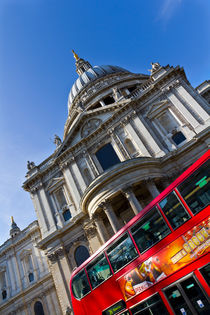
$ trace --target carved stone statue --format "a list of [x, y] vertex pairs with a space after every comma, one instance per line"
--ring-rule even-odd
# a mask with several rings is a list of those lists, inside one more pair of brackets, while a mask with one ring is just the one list
[[32, 161], [33, 162], [27, 161], [27, 169], [30, 170], [34, 168], [35, 167], [35, 163]]
[[56, 148], [60, 146], [62, 143], [62, 141], [59, 136], [55, 134], [54, 137], [54, 143], [56, 144]]
[[90, 120], [86, 122], [82, 129], [81, 134], [82, 137], [86, 137], [87, 136], [98, 128], [101, 123], [101, 120], [99, 119], [90, 119]]
[[149, 70], [151, 73], [151, 75], [161, 67], [159, 63], [160, 62], [154, 62], [156, 63], [151, 62], [152, 67], [153, 68]]
[[115, 87], [113, 89], [112, 87], [113, 95], [116, 101], [120, 98], [120, 94], [118, 89]]

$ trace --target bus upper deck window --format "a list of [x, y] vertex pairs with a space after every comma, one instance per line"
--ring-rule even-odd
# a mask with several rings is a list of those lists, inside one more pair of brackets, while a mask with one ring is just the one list
[[127, 233], [126, 233], [111, 246], [108, 248], [107, 253], [108, 256], [114, 272], [118, 271], [120, 269], [131, 261], [138, 256], [137, 250], [136, 249], [131, 239]]
[[170, 231], [162, 216], [160, 214], [157, 208], [158, 207], [154, 207], [142, 218], [140, 219], [138, 223], [131, 228], [131, 232], [138, 247], [140, 251], [141, 252], [142, 252], [149, 248], [158, 242], [171, 232]]
[[72, 281], [72, 287], [73, 293], [75, 297], [75, 298], [80, 299], [84, 296], [91, 291], [90, 288], [87, 277], [84, 271], [84, 270], [82, 271], [76, 275], [75, 276]]
[[111, 276], [111, 270], [107, 260], [104, 254], [102, 254], [99, 256], [93, 261], [88, 264], [86, 268], [88, 274], [89, 280], [90, 278], [91, 285], [93, 289], [103, 282]]
[[160, 206], [170, 223], [173, 228], [176, 228], [180, 226], [191, 217], [180, 202], [174, 191], [173, 191], [165, 198], [159, 203]]
[[210, 203], [210, 164], [209, 159], [207, 162], [203, 164], [191, 175], [182, 183], [178, 186], [178, 190], [184, 199], [191, 210], [194, 214], [198, 213], [200, 211]]

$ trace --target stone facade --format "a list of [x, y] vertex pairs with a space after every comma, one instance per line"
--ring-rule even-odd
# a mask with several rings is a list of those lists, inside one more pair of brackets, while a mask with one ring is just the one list
[[77, 71], [80, 76], [71, 89], [68, 102], [68, 115], [64, 130], [63, 142], [59, 137], [55, 139], [56, 148], [52, 155], [37, 166], [30, 164], [23, 187], [31, 195], [41, 232], [41, 239], [38, 243], [39, 248], [45, 252], [63, 314], [71, 313], [71, 305], [69, 289], [69, 281], [72, 270], [96, 250], [135, 215], [140, 211], [181, 173], [207, 150], [209, 146], [209, 105], [205, 97], [205, 86], [201, 87], [203, 97], [198, 89], [193, 89], [187, 79], [183, 68], [167, 66], [162, 66], [158, 63], [152, 64], [151, 75], [132, 73], [122, 68], [111, 66], [92, 67], [90, 63], [80, 58], [75, 54]]
[[47, 259], [43, 251], [38, 248], [37, 246], [41, 239], [40, 229], [37, 221], [32, 222], [27, 228], [22, 231], [18, 228], [14, 220], [12, 223], [12, 228], [10, 232], [11, 236], [0, 248], [0, 288], [1, 292], [0, 301], [0, 314], [9, 315], [21, 315], [25, 314], [29, 315], [36, 314], [35, 310], [37, 306], [42, 307], [45, 314], [62, 314], [53, 279], [50, 273]]

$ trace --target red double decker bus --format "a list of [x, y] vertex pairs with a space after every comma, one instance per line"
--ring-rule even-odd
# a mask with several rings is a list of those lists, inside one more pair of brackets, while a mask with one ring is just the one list
[[209, 209], [210, 194], [209, 159], [210, 152], [207, 152], [136, 216], [120, 230], [93, 255], [73, 272], [70, 283], [70, 289], [74, 315], [112, 315], [116, 314], [123, 315], [135, 314], [151, 315], [178, 314], [182, 315], [195, 314], [210, 314], [209, 298], [210, 271], [209, 256], [210, 241], [209, 236], [210, 232], [209, 225], [210, 220]]

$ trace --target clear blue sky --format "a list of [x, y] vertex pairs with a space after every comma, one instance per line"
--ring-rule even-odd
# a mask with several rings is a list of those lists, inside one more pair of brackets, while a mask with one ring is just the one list
[[72, 48], [82, 57], [87, 60], [93, 65], [101, 65], [105, 64], [118, 65], [134, 72], [147, 73], [151, 62], [159, 61], [163, 65], [183, 65], [190, 83], [195, 87], [208, 78], [210, 71], [210, 35], [210, 0], [152, 0], [148, 1], [140, 0], [89, 0], [0, 0], [0, 7], [0, 243], [4, 242], [9, 236], [10, 223], [10, 216], [13, 215], [18, 225], [22, 229], [35, 219], [35, 214], [29, 194], [20, 187], [25, 179], [27, 159], [38, 164], [55, 150], [52, 140], [55, 133], [62, 137], [64, 124], [67, 117], [67, 100], [69, 91], [77, 76], [71, 50]]

